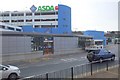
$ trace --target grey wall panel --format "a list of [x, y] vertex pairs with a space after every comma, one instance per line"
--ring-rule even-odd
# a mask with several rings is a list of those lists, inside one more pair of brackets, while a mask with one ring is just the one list
[[0, 54], [2, 54], [2, 36], [0, 36]]
[[[2, 36], [0, 36], [0, 64], [2, 64]], [[1, 31], [0, 33], [1, 35]]]
[[15, 54], [20, 53], [30, 52], [31, 50], [31, 37], [24, 36], [26, 37], [22, 36], [2, 36], [3, 39], [2, 44], [3, 42], [2, 46], [3, 52], [1, 53], [6, 54], [12, 54], [15, 53], [13, 54], [17, 53]]
[[78, 48], [78, 37], [54, 37], [54, 51], [68, 50], [70, 50]]
[[2, 47], [8, 47], [8, 40], [9, 40], [7, 36], [3, 36], [5, 37], [2, 37]]
[[16, 47], [13, 46], [11, 47], [8, 48], [8, 53], [16, 53]]
[[2, 47], [2, 53], [4, 54], [8, 54], [8, 47]]

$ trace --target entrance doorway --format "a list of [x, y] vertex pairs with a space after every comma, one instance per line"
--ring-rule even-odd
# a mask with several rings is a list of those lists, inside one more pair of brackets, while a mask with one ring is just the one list
[[53, 54], [54, 53], [53, 50], [53, 40], [46, 40], [48, 39], [44, 40], [44, 44], [43, 55], [49, 54]]

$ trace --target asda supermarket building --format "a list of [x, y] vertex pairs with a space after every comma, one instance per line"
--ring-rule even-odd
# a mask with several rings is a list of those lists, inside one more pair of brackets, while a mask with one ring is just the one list
[[35, 5], [31, 6], [29, 11], [9, 11], [1, 12], [0, 15], [0, 21], [4, 23], [17, 26], [22, 28], [23, 30], [23, 32], [37, 32], [44, 33], [61, 34], [71, 34], [71, 8], [68, 6], [60, 4], [56, 5], [58, 6], [37, 6]]

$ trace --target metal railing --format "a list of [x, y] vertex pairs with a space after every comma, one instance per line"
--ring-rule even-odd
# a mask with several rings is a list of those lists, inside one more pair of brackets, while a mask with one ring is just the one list
[[84, 77], [92, 75], [97, 72], [102, 71], [107, 71], [111, 68], [117, 67], [118, 66], [118, 62], [117, 61], [113, 61], [105, 60], [105, 61], [101, 63], [99, 62], [95, 62], [84, 64], [83, 64], [69, 68], [62, 70], [54, 72], [52, 72], [44, 74], [36, 75], [32, 77], [21, 79], [24, 80], [30, 80], [34, 79], [45, 80], [51, 80], [49, 79], [55, 80], [53, 79], [57, 80], [55, 79], [64, 80], [66, 78], [70, 79], [68, 80], [73, 80], [75, 78], [84, 78]]

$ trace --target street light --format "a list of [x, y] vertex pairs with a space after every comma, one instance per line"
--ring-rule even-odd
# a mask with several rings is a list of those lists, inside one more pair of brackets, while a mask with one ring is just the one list
[[52, 22], [51, 24], [51, 34], [52, 32]]

